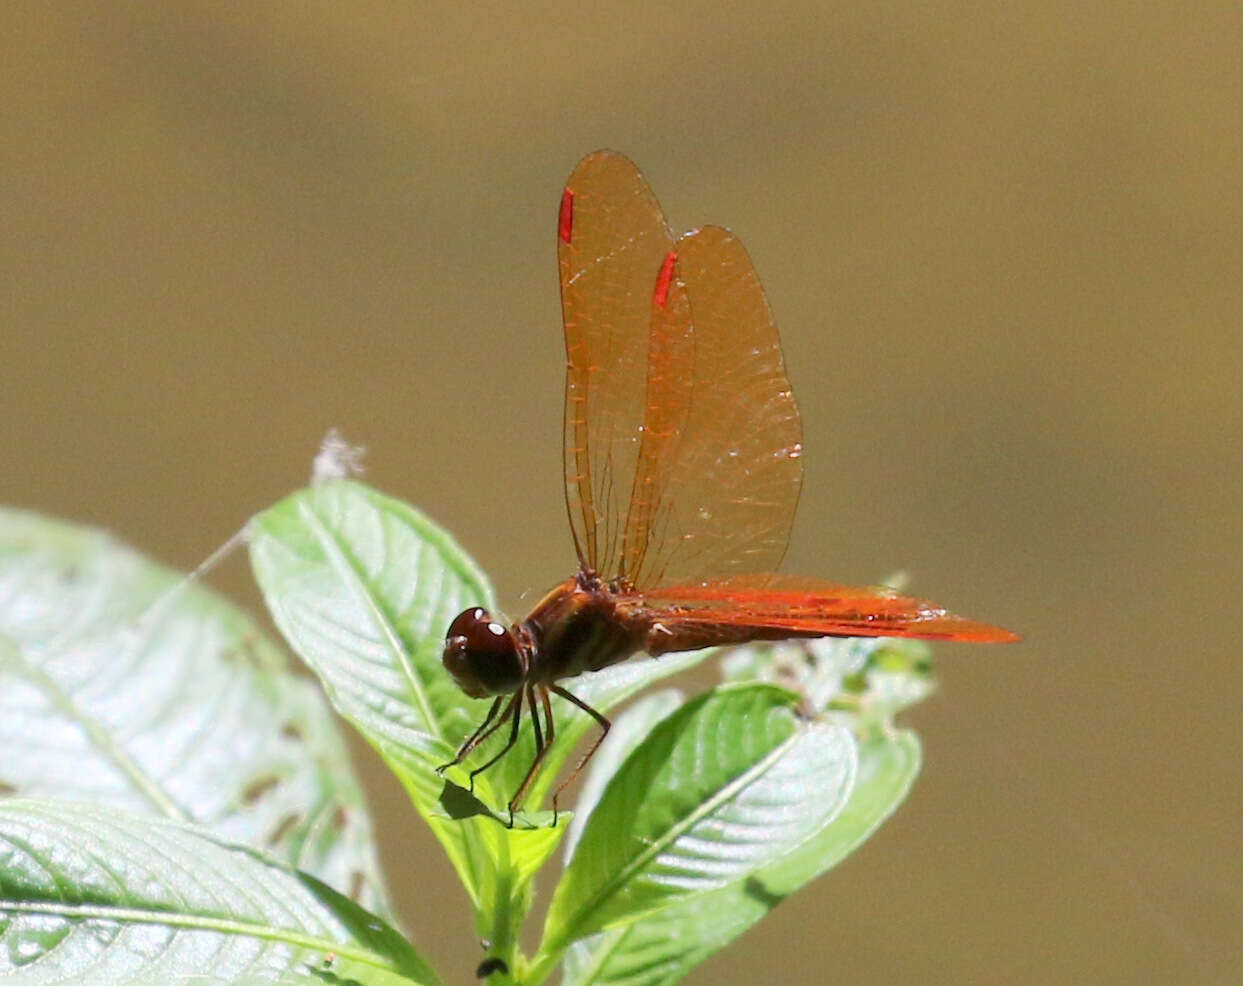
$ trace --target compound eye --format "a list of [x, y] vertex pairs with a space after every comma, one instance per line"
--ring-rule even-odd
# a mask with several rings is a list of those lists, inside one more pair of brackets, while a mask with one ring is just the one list
[[523, 670], [517, 643], [511, 631], [503, 625], [493, 620], [485, 609], [474, 607], [463, 612], [450, 624], [442, 662], [461, 688], [472, 698], [512, 692], [522, 684]]
[[468, 637], [478, 624], [491, 622], [491, 617], [483, 607], [473, 607], [462, 612], [453, 620], [445, 637], [450, 638], [459, 636]]

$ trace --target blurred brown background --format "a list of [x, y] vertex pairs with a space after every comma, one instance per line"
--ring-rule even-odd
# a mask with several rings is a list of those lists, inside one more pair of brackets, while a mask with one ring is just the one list
[[[370, 481], [425, 508], [478, 556], [513, 611], [573, 567], [559, 480], [562, 356], [554, 256], [555, 211], [562, 181], [581, 154], [604, 145], [628, 152], [645, 170], [675, 227], [719, 221], [743, 236], [767, 285], [805, 417], [807, 482], [787, 569], [863, 582], [905, 567], [919, 592], [1026, 633], [1021, 647], [940, 647], [941, 693], [909, 717], [926, 740], [927, 765], [906, 807], [861, 851], [691, 977], [691, 983], [1231, 983], [1240, 981], [1243, 865], [1239, 758], [1243, 303], [1243, 20], [1237, 4], [633, 3], [569, 6], [383, 3], [9, 2], [0, 21], [0, 422], [0, 500], [105, 526], [169, 563], [190, 568], [255, 512], [303, 482], [320, 435], [332, 424], [369, 448]], [[479, 953], [449, 868], [383, 773], [360, 751], [382, 830], [384, 858], [415, 940], [453, 982], [467, 983]], [[243, 562], [213, 580], [258, 609]]]

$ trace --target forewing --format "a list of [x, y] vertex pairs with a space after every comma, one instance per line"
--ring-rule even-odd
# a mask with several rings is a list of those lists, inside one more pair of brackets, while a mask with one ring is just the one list
[[631, 495], [644, 412], [644, 391], [653, 282], [673, 239], [655, 197], [633, 163], [619, 153], [600, 151], [584, 157], [571, 175], [564, 190], [558, 224], [558, 251], [567, 364], [564, 418], [564, 466], [567, 509], [578, 555], [584, 565], [609, 577], [619, 573], [623, 519]]
[[623, 573], [637, 588], [774, 570], [784, 555], [801, 485], [801, 420], [786, 372], [776, 326], [753, 264], [739, 240], [726, 229], [710, 226], [681, 235], [654, 282], [643, 439], [627, 514]]
[[[722, 643], [746, 639], [773, 639], [773, 632], [761, 632], [750, 638], [737, 632], [750, 627], [758, 631], [789, 631], [790, 636], [885, 636], [972, 642], [1009, 642], [1019, 639], [1013, 632], [958, 616], [930, 601], [903, 596], [881, 587], [854, 587], [799, 576], [757, 575], [705, 581], [689, 585], [661, 587], [643, 594], [649, 615], [675, 633], [682, 632], [688, 638]], [[711, 639], [714, 631], [719, 633], [720, 641]]]

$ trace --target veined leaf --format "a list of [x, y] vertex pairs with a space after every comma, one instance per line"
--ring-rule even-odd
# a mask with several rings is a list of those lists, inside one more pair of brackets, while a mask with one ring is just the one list
[[[526, 893], [525, 882], [564, 833], [564, 825], [548, 828], [546, 813], [511, 830], [504, 807], [535, 753], [528, 721], [517, 746], [491, 770], [479, 776], [474, 799], [434, 773], [485, 715], [487, 702], [466, 698], [441, 665], [444, 634], [453, 617], [470, 605], [482, 605], [496, 613], [492, 590], [484, 575], [450, 537], [414, 509], [355, 482], [332, 481], [297, 492], [253, 520], [250, 529], [250, 551], [256, 575], [275, 618], [286, 638], [323, 681], [331, 701], [385, 757], [448, 852], [481, 917], [503, 896], [507, 901]], [[702, 652], [634, 661], [568, 682], [576, 694], [603, 712], [654, 680], [702, 661]], [[579, 737], [595, 724], [591, 717], [556, 698], [557, 741], [527, 803], [537, 805]], [[450, 770], [447, 777], [464, 784], [471, 763]], [[494, 927], [479, 927], [480, 934], [495, 939], [505, 937]]]
[[[518, 927], [530, 902], [529, 878], [553, 850], [565, 828], [508, 828], [502, 818], [479, 810], [480, 804], [434, 771], [449, 760], [487, 706], [462, 694], [440, 663], [445, 631], [453, 617], [470, 605], [494, 608], [492, 590], [483, 574], [447, 534], [409, 506], [353, 481], [329, 481], [298, 491], [252, 520], [249, 530], [252, 566], [275, 620], [290, 643], [322, 681], [331, 702], [380, 753], [404, 785], [415, 806], [446, 850], [475, 908], [477, 930], [511, 960]], [[485, 779], [480, 794], [490, 795]]]
[[797, 720], [793, 708], [797, 698], [784, 690], [765, 685], [724, 686], [698, 698], [661, 722], [630, 755], [609, 785], [586, 826], [574, 857], [555, 893], [546, 922], [544, 950], [536, 965], [541, 972], [569, 943], [609, 927], [621, 927], [687, 899], [742, 882], [813, 837], [840, 809], [853, 785], [857, 752], [852, 735], [842, 726]]
[[369, 816], [331, 713], [313, 683], [290, 672], [283, 652], [236, 609], [200, 585], [189, 584], [97, 531], [14, 510], [0, 510], [0, 636], [9, 642], [0, 651], [0, 792], [28, 797], [71, 799], [204, 825], [228, 839], [258, 846], [317, 876], [374, 909], [387, 908], [374, 853]]
[[484, 575], [447, 534], [412, 508], [354, 481], [326, 481], [295, 493], [252, 519], [248, 532], [252, 566], [271, 613], [285, 637], [323, 683], [329, 700], [386, 759], [447, 851], [478, 912], [492, 905], [498, 871], [507, 865], [508, 836], [499, 821], [478, 817], [456, 820], [442, 803], [447, 784], [433, 772], [450, 759], [484, 703], [466, 698], [440, 664], [444, 631], [453, 617], [470, 605], [493, 606], [493, 592]]
[[[667, 654], [656, 658], [638, 656], [604, 670], [563, 680], [561, 684], [583, 701], [605, 714], [645, 688], [697, 665], [715, 654], [717, 649]], [[540, 805], [564, 770], [566, 760], [587, 734], [600, 729], [593, 717], [554, 695], [552, 699], [558, 740], [546, 757], [540, 775], [532, 787], [527, 802], [528, 807]], [[526, 727], [519, 743], [497, 766], [490, 780], [491, 788], [503, 802], [517, 788], [534, 754], [533, 732]]]
[[749, 876], [710, 893], [692, 897], [632, 925], [606, 931], [571, 946], [565, 960], [564, 986], [670, 986], [767, 914], [784, 897], [831, 868], [863, 842], [903, 802], [920, 766], [920, 748], [914, 733], [903, 731], [871, 738], [860, 745], [858, 775], [845, 807], [812, 838], [770, 865]]
[[598, 803], [612, 777], [631, 752], [644, 740], [654, 726], [683, 704], [684, 698], [680, 690], [669, 688], [643, 697], [613, 721], [609, 734], [592, 760], [575, 806], [575, 814], [570, 824], [566, 840], [565, 855], [566, 866], [570, 865], [576, 848], [588, 819]]
[[288, 869], [255, 850], [227, 843], [199, 828], [88, 805], [13, 799], [0, 803], [0, 978], [12, 986], [63, 983], [85, 986], [171, 986], [209, 983], [224, 984], [356, 982], [365, 986], [434, 986], [440, 981], [398, 933], [313, 877]]
[[483, 574], [447, 534], [409, 506], [353, 481], [329, 481], [298, 491], [252, 519], [249, 529], [251, 561], [279, 626], [323, 682], [335, 706], [367, 734], [399, 741], [440, 763], [472, 721], [471, 705], [440, 665], [444, 634], [450, 620], [469, 605], [494, 607], [492, 590]]
[[931, 687], [927, 647], [920, 641], [849, 638], [748, 645], [727, 650], [721, 663], [729, 679], [777, 682], [800, 692], [803, 709], [847, 723], [859, 736], [859, 770], [847, 804], [814, 837], [747, 879], [686, 900], [627, 926], [605, 931], [571, 946], [565, 961], [565, 986], [670, 986], [765, 915], [778, 901], [832, 867], [859, 845], [902, 803], [920, 767], [920, 748], [915, 734], [894, 728], [892, 714], [927, 694]]

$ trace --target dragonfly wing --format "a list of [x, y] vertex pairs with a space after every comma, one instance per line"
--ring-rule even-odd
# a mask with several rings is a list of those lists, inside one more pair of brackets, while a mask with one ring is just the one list
[[673, 241], [656, 198], [634, 164], [616, 152], [600, 151], [583, 158], [566, 183], [558, 219], [558, 253], [567, 365], [564, 417], [564, 462], [566, 503], [580, 563], [608, 577], [619, 574], [623, 521], [632, 486], [641, 434], [653, 281]]
[[[720, 643], [752, 639], [778, 639], [783, 631], [792, 636], [885, 636], [971, 642], [1010, 642], [1019, 638], [1008, 630], [960, 617], [927, 600], [900, 595], [882, 587], [856, 587], [796, 576], [763, 575], [738, 577], [679, 586], [663, 586], [643, 594], [649, 616], [675, 634], [683, 629], [689, 640], [717, 631]], [[742, 630], [757, 631], [748, 637]]]
[[785, 369], [777, 330], [755, 268], [738, 238], [721, 227], [709, 226], [681, 235], [661, 265], [654, 284], [642, 446], [628, 510], [622, 571], [640, 589], [716, 576], [772, 571], [783, 558], [801, 486], [801, 419]]

